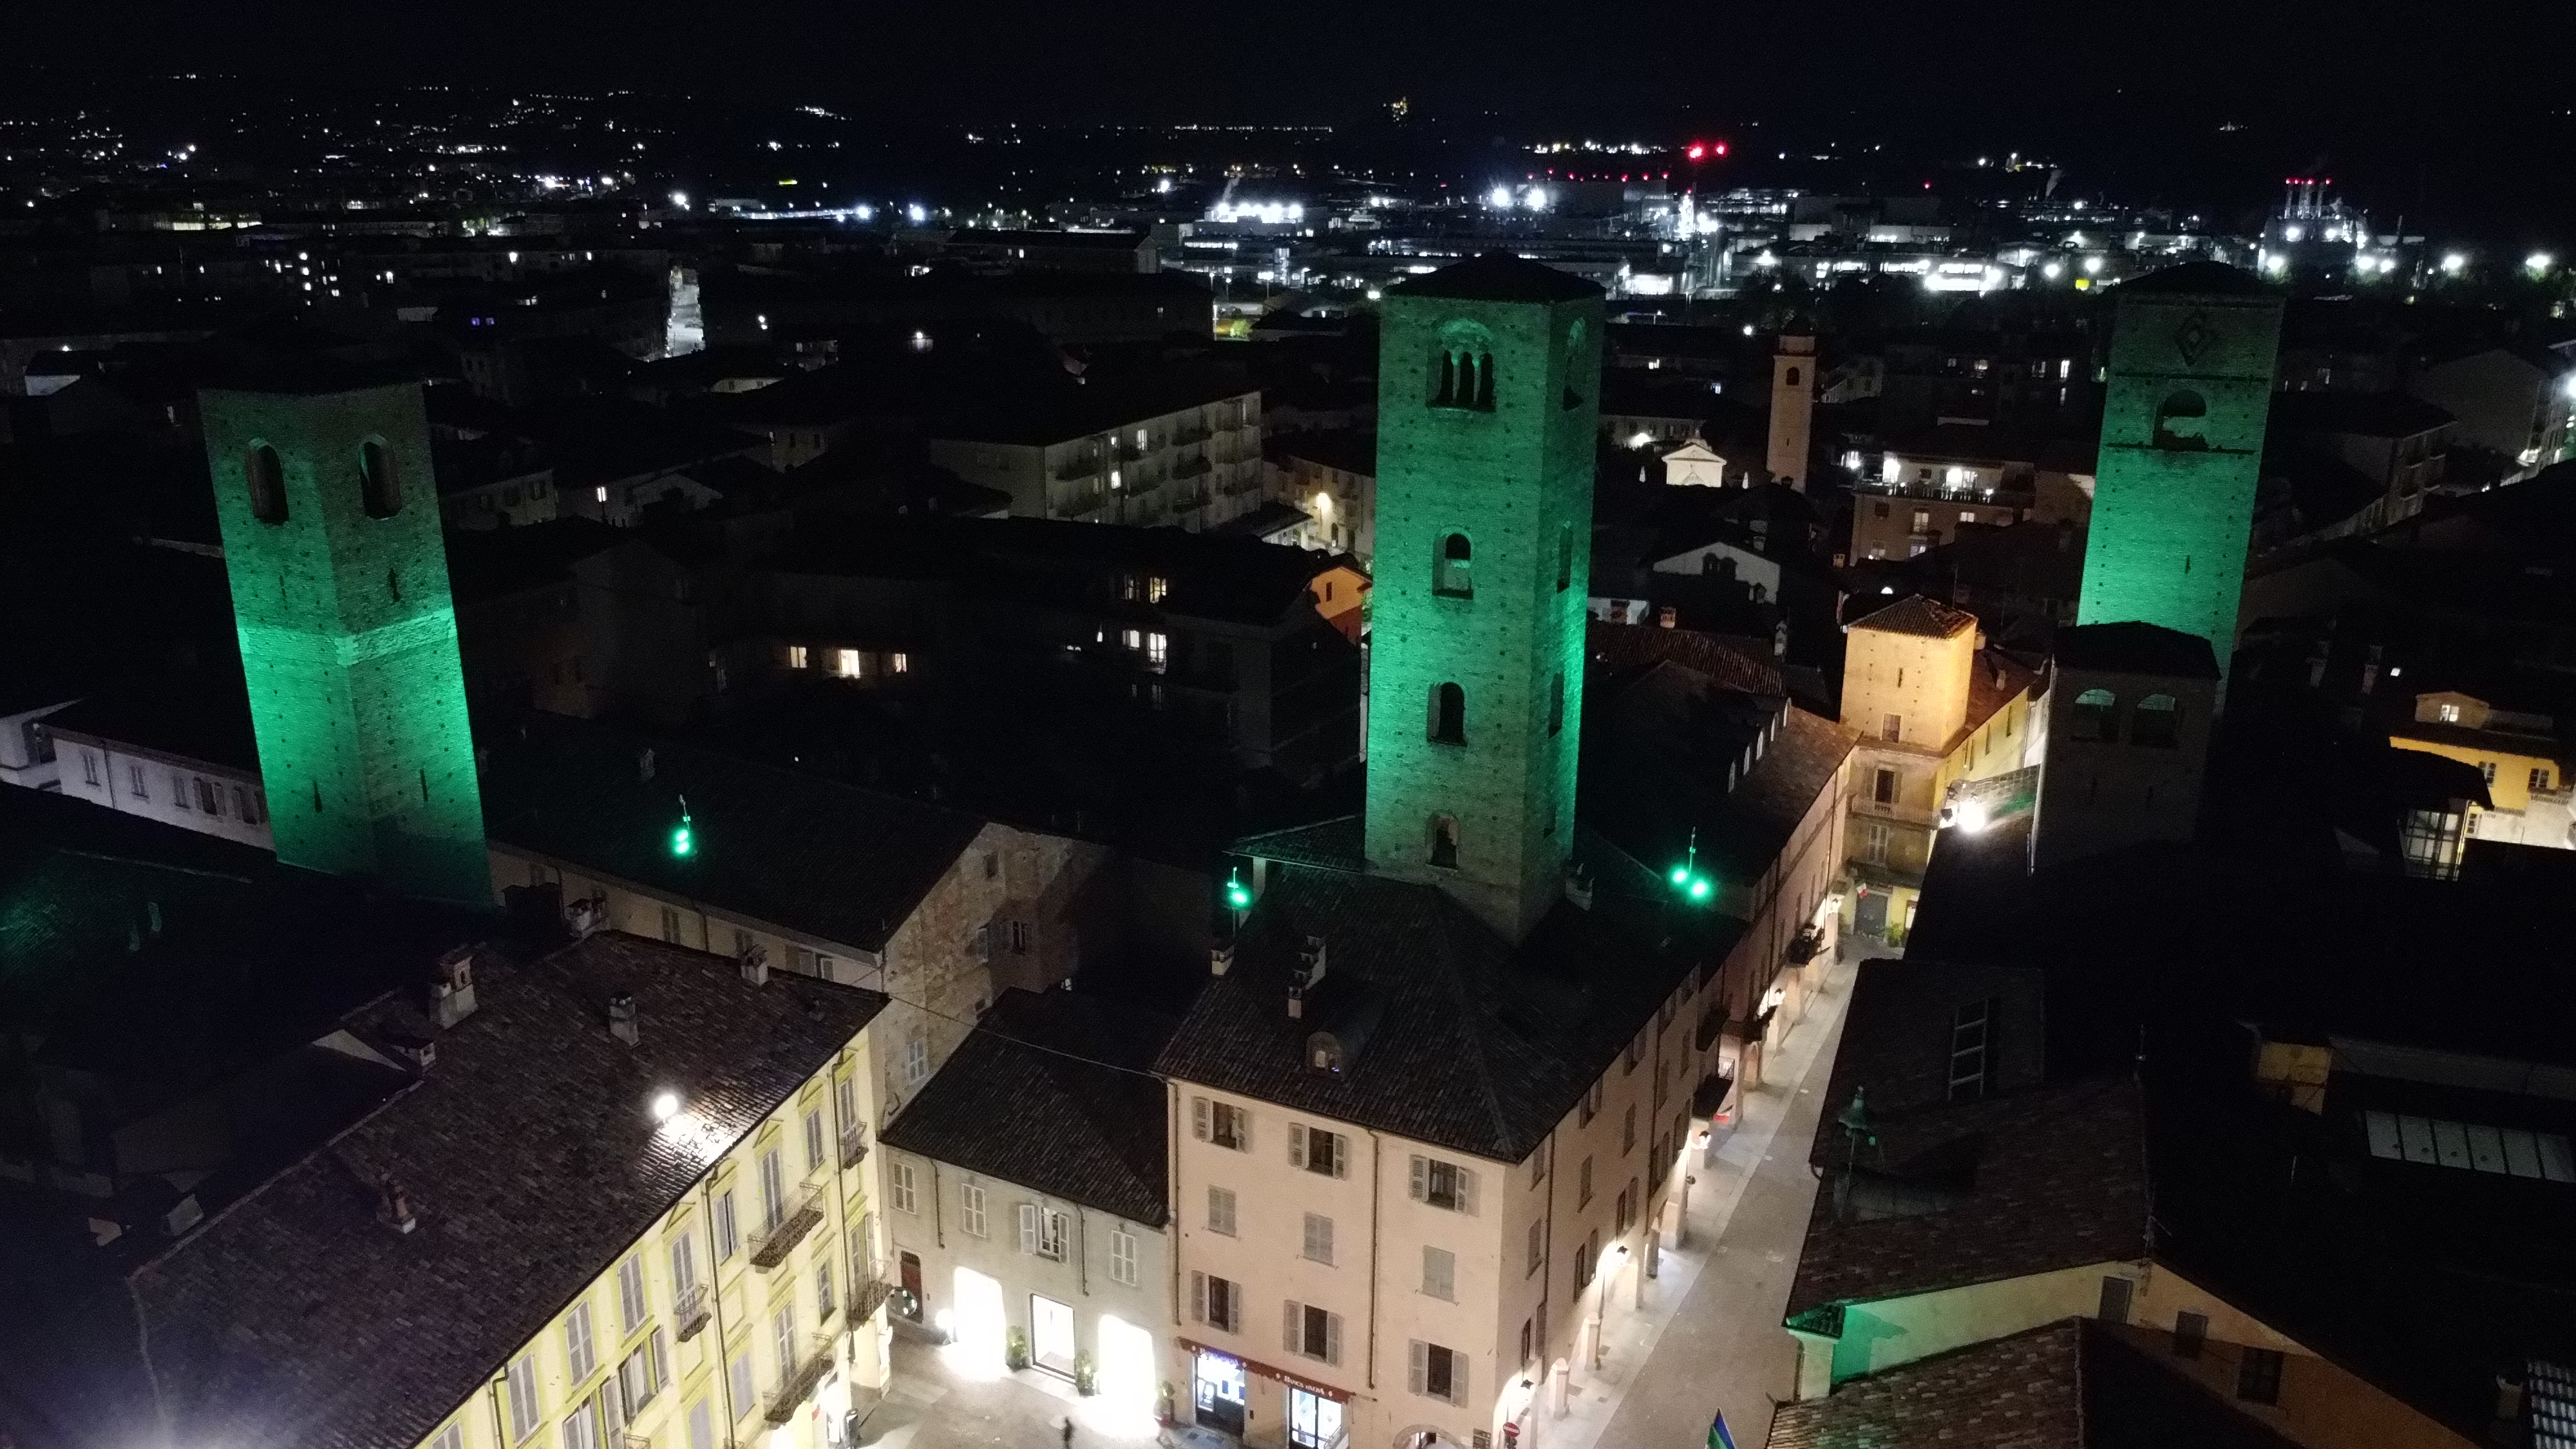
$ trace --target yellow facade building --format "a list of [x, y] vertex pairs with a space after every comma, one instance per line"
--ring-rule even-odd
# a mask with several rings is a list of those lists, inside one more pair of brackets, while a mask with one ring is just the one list
[[2550, 715], [2496, 708], [2490, 701], [2458, 690], [2424, 692], [2416, 696], [2412, 718], [2389, 731], [2390, 746], [2437, 755], [2477, 767], [2484, 777], [2492, 805], [2484, 810], [2472, 805], [2466, 830], [2472, 838], [2562, 849], [2576, 848], [2576, 792]]
[[1913, 595], [1848, 624], [1840, 719], [1860, 737], [1853, 755], [1847, 857], [1856, 888], [1847, 896], [1847, 928], [1899, 942], [1909, 925], [1945, 799], [1953, 783], [2007, 773], [2035, 760], [2040, 741], [2033, 722], [2035, 673], [1984, 647], [1974, 615]]
[[523, 964], [471, 947], [450, 953], [426, 991], [400, 991], [352, 1014], [330, 1042], [352, 1059], [410, 1077], [382, 1105], [135, 1271], [128, 1281], [148, 1351], [152, 1405], [170, 1443], [464, 1449], [707, 1449], [727, 1443], [814, 1449], [835, 1441], [854, 1386], [884, 1382], [883, 1283], [866, 1248], [870, 1211], [856, 1103], [871, 1066], [866, 1029], [886, 1000], [873, 991], [757, 970], [689, 948], [604, 931]]

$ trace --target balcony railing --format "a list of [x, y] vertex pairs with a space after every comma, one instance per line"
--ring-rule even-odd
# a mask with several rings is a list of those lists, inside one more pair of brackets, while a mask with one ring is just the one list
[[864, 1125], [854, 1127], [840, 1136], [840, 1167], [846, 1170], [854, 1167], [863, 1160], [869, 1150]]
[[1174, 446], [1188, 446], [1208, 441], [1213, 435], [1212, 431], [1205, 427], [1192, 427], [1183, 429], [1174, 435], [1172, 441]]
[[1204, 456], [1192, 456], [1182, 460], [1173, 467], [1171, 476], [1177, 479], [1186, 479], [1203, 475], [1211, 471], [1213, 466]]
[[760, 1237], [751, 1256], [752, 1265], [763, 1272], [776, 1267], [823, 1218], [819, 1191], [807, 1190], [799, 1195]]
[[700, 1284], [689, 1288], [680, 1295], [676, 1305], [678, 1323], [677, 1338], [684, 1343], [695, 1336], [711, 1320], [711, 1296], [706, 1285]]
[[850, 1308], [853, 1323], [866, 1319], [885, 1303], [897, 1286], [871, 1270], [852, 1285]]
[[1096, 457], [1077, 457], [1059, 464], [1051, 476], [1058, 481], [1074, 481], [1098, 477], [1102, 468], [1101, 460]]
[[789, 1422], [833, 1366], [830, 1337], [817, 1335], [803, 1345], [795, 1361], [787, 1367], [779, 1384], [768, 1398], [765, 1416], [768, 1424], [779, 1425]]

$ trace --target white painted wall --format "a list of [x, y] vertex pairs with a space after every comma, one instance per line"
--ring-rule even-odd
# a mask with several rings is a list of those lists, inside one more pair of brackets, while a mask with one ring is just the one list
[[57, 778], [63, 793], [111, 809], [266, 849], [274, 849], [265, 800], [256, 773], [152, 752], [86, 735], [56, 734]]

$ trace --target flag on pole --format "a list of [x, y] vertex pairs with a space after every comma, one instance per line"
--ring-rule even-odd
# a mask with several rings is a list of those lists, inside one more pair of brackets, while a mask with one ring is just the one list
[[1721, 1410], [1716, 1412], [1708, 1431], [1706, 1449], [1738, 1449], [1728, 1429]]

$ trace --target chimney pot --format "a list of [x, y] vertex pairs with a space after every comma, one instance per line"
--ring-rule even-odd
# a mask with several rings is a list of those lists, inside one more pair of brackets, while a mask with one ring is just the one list
[[431, 1018], [441, 1031], [452, 1028], [476, 1011], [476, 1001], [472, 967], [474, 953], [472, 946], [458, 946], [442, 956], [437, 965], [431, 988]]
[[753, 987], [764, 986], [768, 979], [769, 969], [765, 947], [754, 943], [738, 955], [738, 970], [742, 980]]
[[1220, 978], [1228, 973], [1235, 961], [1235, 945], [1230, 939], [1213, 944], [1210, 953], [1210, 974]]
[[606, 1004], [609, 1034], [630, 1048], [639, 1046], [640, 1032], [636, 999], [629, 993], [621, 992], [610, 996]]
[[406, 1236], [417, 1228], [418, 1220], [408, 1201], [407, 1191], [390, 1173], [380, 1174], [378, 1181], [379, 1203], [379, 1220]]

